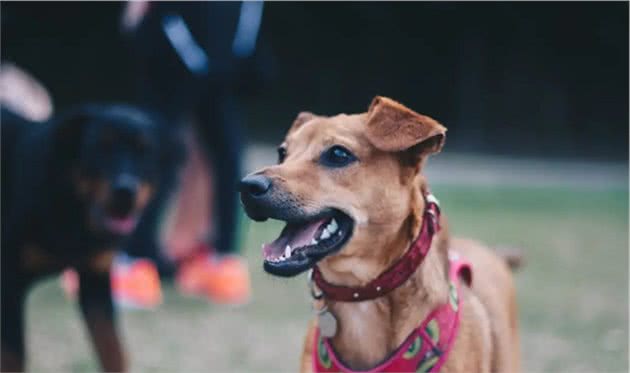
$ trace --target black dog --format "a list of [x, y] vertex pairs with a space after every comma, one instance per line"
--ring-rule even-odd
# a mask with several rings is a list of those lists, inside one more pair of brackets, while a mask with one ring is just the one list
[[27, 291], [35, 281], [69, 266], [76, 268], [80, 277], [79, 303], [103, 369], [107, 371], [120, 371], [126, 368], [124, 353], [115, 326], [115, 318], [110, 289], [110, 267], [115, 251], [132, 232], [146, 205], [152, 197], [166, 146], [157, 120], [146, 113], [128, 106], [112, 105], [82, 107], [45, 123], [31, 123], [3, 109], [2, 114], [2, 249], [1, 296], [2, 370], [22, 370], [24, 366], [24, 304]]

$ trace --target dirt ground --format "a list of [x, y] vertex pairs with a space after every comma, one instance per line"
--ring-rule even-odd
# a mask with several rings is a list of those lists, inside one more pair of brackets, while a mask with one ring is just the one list
[[[499, 187], [488, 185], [433, 184], [433, 190], [441, 202], [454, 234], [477, 238], [490, 244], [523, 248], [528, 264], [516, 274], [520, 308], [523, 372], [628, 372], [628, 187], [575, 188], [555, 185], [523, 187], [511, 185]], [[272, 223], [243, 224], [243, 248], [249, 260], [253, 282], [253, 299], [249, 305], [238, 308], [217, 306], [197, 299], [182, 297], [170, 285], [165, 285], [165, 302], [157, 311], [122, 311], [122, 328], [129, 351], [132, 371], [202, 371], [225, 372], [241, 371], [296, 372], [306, 323], [311, 316], [305, 276], [289, 280], [274, 278], [262, 272], [260, 244], [275, 238], [282, 226]], [[30, 371], [94, 371], [97, 367], [75, 304], [63, 297], [56, 278], [39, 285], [31, 294], [28, 301], [28, 346]]]

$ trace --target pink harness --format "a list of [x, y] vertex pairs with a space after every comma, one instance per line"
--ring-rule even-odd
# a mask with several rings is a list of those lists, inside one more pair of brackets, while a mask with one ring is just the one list
[[[365, 372], [373, 373], [380, 372], [438, 372], [446, 360], [457, 334], [459, 326], [460, 292], [460, 277], [464, 277], [469, 286], [471, 282], [471, 268], [468, 262], [460, 258], [456, 252], [449, 252], [449, 299], [447, 303], [439, 306], [430, 313], [427, 317], [407, 338], [403, 344], [387, 359], [375, 367]], [[314, 335], [313, 360], [313, 372], [345, 372], [352, 373], [356, 372], [346, 366], [337, 356], [329, 340], [321, 336], [318, 328]]]

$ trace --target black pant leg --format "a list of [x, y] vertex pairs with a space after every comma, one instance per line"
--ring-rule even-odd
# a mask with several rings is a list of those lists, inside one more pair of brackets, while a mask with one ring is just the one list
[[214, 223], [215, 240], [214, 244], [217, 252], [226, 254], [237, 252], [237, 240], [240, 219], [237, 186], [242, 174], [242, 133], [239, 121], [240, 113], [234, 97], [226, 89], [208, 92], [205, 100], [200, 101], [197, 111], [198, 116], [197, 131], [204, 153], [213, 166], [212, 181], [214, 185]]

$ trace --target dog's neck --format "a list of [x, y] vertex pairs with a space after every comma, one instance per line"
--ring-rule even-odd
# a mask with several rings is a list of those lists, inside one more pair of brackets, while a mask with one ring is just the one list
[[[446, 302], [448, 295], [448, 284], [446, 279], [448, 234], [445, 221], [441, 229], [434, 237], [428, 254], [413, 275], [401, 286], [387, 294], [374, 300], [359, 302], [342, 302], [326, 301], [328, 308], [338, 320], [337, 334], [332, 340], [333, 347], [342, 361], [354, 369], [369, 369], [382, 361], [401, 345], [408, 336], [437, 305]], [[388, 266], [402, 256], [412, 243], [408, 231], [409, 227], [404, 227], [396, 240], [386, 247], [373, 249], [394, 253], [388, 260]], [[330, 277], [330, 281], [341, 285], [356, 286], [356, 282], [351, 280], [348, 274], [340, 276], [324, 266], [322, 272]], [[419, 226], [414, 228], [416, 236], [420, 229]]]

